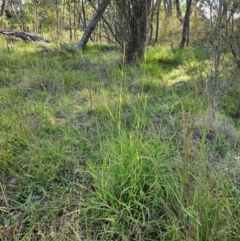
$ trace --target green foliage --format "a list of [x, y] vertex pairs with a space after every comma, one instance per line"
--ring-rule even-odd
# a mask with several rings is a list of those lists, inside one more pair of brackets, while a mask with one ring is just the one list
[[158, 48], [150, 47], [147, 53], [147, 61], [150, 62], [158, 62], [159, 64], [163, 64], [171, 66], [177, 66], [177, 65], [182, 63], [183, 59], [183, 51], [181, 50], [175, 50], [171, 51], [171, 49], [162, 48]]
[[167, 81], [171, 80], [172, 82], [178, 81], [182, 79], [189, 79], [189, 76], [185, 73], [186, 63], [186, 59], [188, 61], [192, 60], [193, 63], [197, 58], [202, 58], [202, 52], [198, 51], [194, 51], [194, 50], [190, 48], [183, 50], [175, 49], [171, 50], [170, 48], [162, 47], [149, 47], [146, 53], [146, 59], [144, 63], [142, 63], [141, 68], [152, 75], [157, 76], [155, 77], [165, 80], [167, 77]]
[[236, 122], [238, 126], [240, 124], [239, 120], [240, 116], [240, 94], [239, 96], [240, 90], [240, 82], [238, 79], [238, 82], [231, 87], [227, 89], [221, 102], [221, 108], [227, 115], [233, 117]]
[[[144, 153], [141, 153], [145, 148], [141, 140], [136, 139], [132, 136], [126, 137], [124, 132], [119, 135], [117, 142], [110, 139], [106, 146], [110, 150], [106, 152], [105, 147], [102, 154], [105, 158], [103, 161], [101, 169], [96, 169], [94, 163], [89, 164], [91, 174], [95, 183], [96, 193], [96, 197], [90, 202], [85, 215], [89, 217], [88, 219], [97, 226], [102, 222], [101, 226], [104, 230], [104, 226], [108, 226], [109, 231], [100, 235], [108, 239], [113, 237], [123, 239], [129, 236], [143, 238], [149, 236], [149, 237], [157, 235], [155, 229], [158, 225], [155, 219], [159, 212], [160, 204], [158, 199], [165, 194], [158, 179], [158, 171], [162, 168], [158, 167], [156, 162], [149, 157], [145, 157]], [[138, 228], [140, 230], [147, 229], [142, 233], [137, 233]]]
[[0, 17], [0, 24], [1, 28], [4, 28], [2, 29], [7, 28], [8, 28], [9, 24], [7, 20], [2, 17]]

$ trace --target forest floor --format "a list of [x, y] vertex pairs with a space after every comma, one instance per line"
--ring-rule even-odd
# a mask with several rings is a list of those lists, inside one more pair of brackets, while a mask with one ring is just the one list
[[8, 43], [2, 39], [0, 46], [0, 240], [7, 240], [127, 240], [227, 240], [240, 240], [240, 165], [239, 142], [240, 121], [237, 115], [240, 86], [239, 82], [221, 95], [217, 121], [210, 115], [209, 93], [206, 79], [210, 70], [206, 67], [210, 61], [202, 51], [196, 49], [174, 50], [162, 47], [148, 47], [145, 61], [138, 67], [126, 66], [117, 49], [106, 45], [94, 45], [87, 48], [85, 52], [76, 52], [71, 45], [52, 46], [21, 43]]

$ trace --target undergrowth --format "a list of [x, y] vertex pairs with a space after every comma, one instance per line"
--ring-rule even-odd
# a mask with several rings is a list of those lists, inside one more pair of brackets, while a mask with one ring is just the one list
[[[37, 46], [29, 44], [13, 44], [9, 46], [2, 40], [0, 66], [0, 210], [0, 240], [200, 240], [240, 240], [239, 165], [238, 146], [233, 147], [223, 133], [214, 132], [206, 126], [207, 108], [206, 101], [190, 73], [191, 67], [197, 68], [198, 58], [204, 58], [202, 53], [191, 49], [171, 51], [163, 48], [149, 48], [145, 62], [138, 68], [125, 66], [117, 49], [104, 45], [88, 47], [84, 53], [73, 51], [72, 46]], [[228, 105], [222, 102], [221, 107], [229, 119], [237, 111], [231, 94], [238, 95], [234, 90], [230, 89], [223, 98], [234, 104]], [[236, 128], [240, 128], [236, 121]]]

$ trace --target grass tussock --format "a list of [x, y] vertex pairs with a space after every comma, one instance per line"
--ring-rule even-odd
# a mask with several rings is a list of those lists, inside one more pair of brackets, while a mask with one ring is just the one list
[[234, 120], [238, 104], [234, 102], [232, 95], [237, 95], [234, 89], [230, 89], [223, 96], [231, 105], [222, 102], [218, 122], [209, 121], [208, 103], [202, 91], [203, 85], [192, 78], [191, 71], [198, 66], [199, 59], [206, 60], [203, 54], [190, 49], [172, 51], [162, 48], [148, 49], [146, 60], [139, 68], [125, 66], [117, 49], [106, 46], [91, 46], [83, 53], [75, 52], [71, 46], [45, 46], [17, 43], [10, 46], [3, 41], [1, 45], [0, 77], [0, 240], [177, 240], [239, 240], [240, 207], [239, 200], [240, 181], [238, 177], [240, 172], [239, 145], [229, 135], [230, 131], [222, 132], [222, 123], [226, 123], [236, 137], [239, 132], [239, 122]]

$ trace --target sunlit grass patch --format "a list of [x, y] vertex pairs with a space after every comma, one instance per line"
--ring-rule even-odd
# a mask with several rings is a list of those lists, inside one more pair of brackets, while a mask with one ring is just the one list
[[189, 50], [181, 51], [183, 50], [171, 50], [166, 48], [160, 47], [149, 47], [146, 54], [146, 59], [144, 63], [142, 64], [142, 68], [147, 72], [154, 76], [159, 78], [160, 79], [168, 82], [172, 82], [176, 80], [184, 77], [185, 78], [189, 78], [186, 74], [184, 70], [184, 65], [186, 60], [190, 58], [194, 58], [194, 53]]
[[176, 65], [181, 64], [184, 59], [186, 53], [184, 51], [180, 50], [174, 50], [176, 49], [171, 50], [170, 48], [156, 47], [149, 47], [146, 54], [146, 58], [147, 62], [155, 61], [159, 63], [159, 64], [174, 65], [172, 66]]

